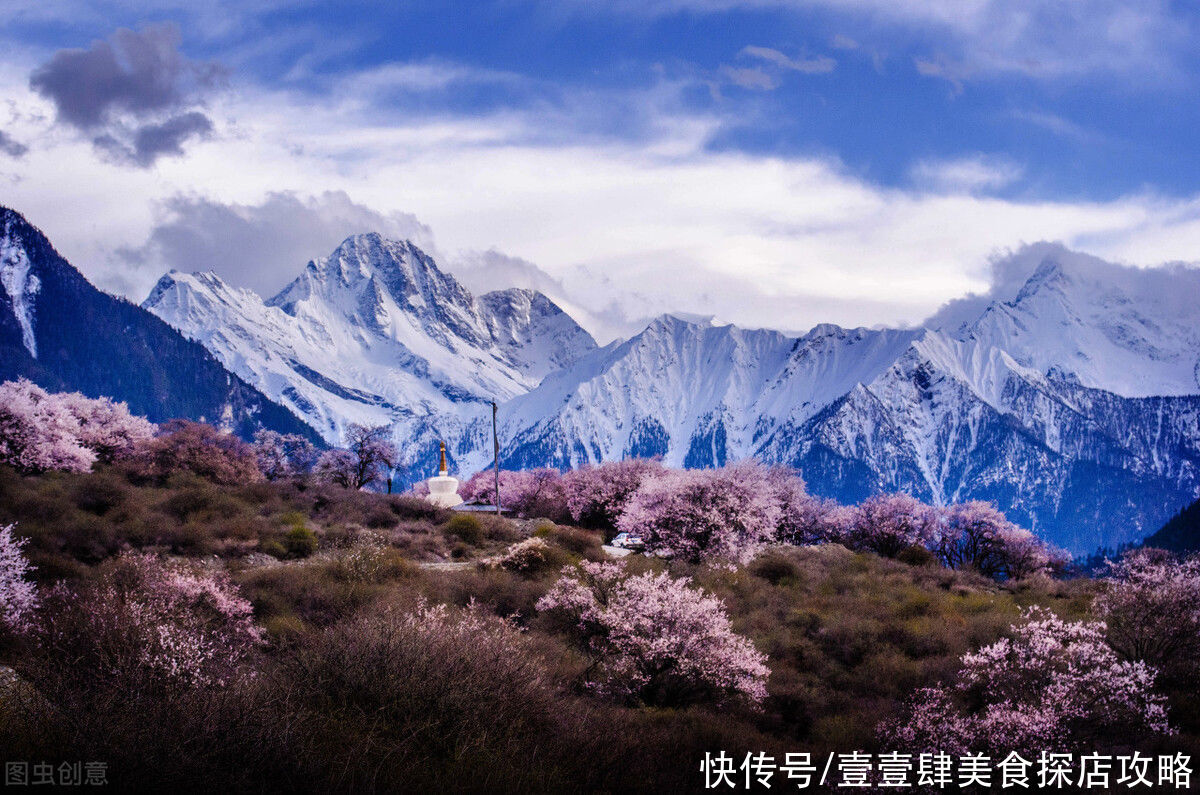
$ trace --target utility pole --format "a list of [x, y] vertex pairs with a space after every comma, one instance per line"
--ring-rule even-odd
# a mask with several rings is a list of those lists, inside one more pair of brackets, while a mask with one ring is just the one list
[[501, 515], [501, 504], [499, 480], [499, 453], [500, 449], [498, 440], [497, 427], [497, 403], [491, 400], [494, 450], [495, 504], [497, 516]]

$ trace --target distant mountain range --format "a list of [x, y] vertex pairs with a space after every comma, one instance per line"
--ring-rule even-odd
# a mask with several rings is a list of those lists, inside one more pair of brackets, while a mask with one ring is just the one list
[[[1075, 553], [1140, 541], [1200, 493], [1200, 271], [1183, 267], [1140, 271], [1112, 266], [1052, 245], [1027, 249], [1028, 269], [1007, 293], [955, 304], [918, 329], [868, 329], [820, 325], [801, 337], [662, 315], [633, 337], [601, 347], [553, 301], [532, 290], [506, 290], [475, 297], [414, 244], [367, 234], [347, 238], [330, 256], [309, 262], [294, 282], [268, 301], [210, 274], [167, 273], [141, 306], [207, 349], [238, 378], [229, 383], [259, 397], [261, 413], [277, 402], [335, 445], [348, 422], [390, 423], [402, 447], [410, 481], [432, 472], [437, 439], [447, 440], [456, 470], [465, 476], [491, 462], [489, 401], [499, 401], [503, 464], [508, 467], [565, 466], [629, 456], [661, 456], [671, 466], [708, 467], [750, 456], [799, 467], [814, 492], [852, 503], [878, 491], [905, 491], [936, 504], [977, 498], [994, 501], [1014, 519]], [[4, 284], [11, 308], [0, 327], [5, 363], [50, 345], [38, 292], [18, 265], [5, 265]], [[100, 319], [85, 327], [60, 320], [68, 337], [84, 337], [83, 328], [111, 328], [137, 308], [105, 295]], [[153, 391], [152, 368], [111, 385], [115, 396]], [[214, 416], [210, 407], [237, 402], [208, 393], [187, 415]], [[176, 370], [176, 357], [156, 357], [164, 374]], [[98, 366], [119, 355], [112, 351], [91, 357]]]
[[25, 377], [50, 390], [79, 391], [90, 396], [111, 396], [128, 403], [131, 410], [158, 422], [174, 418], [190, 418], [219, 424], [247, 438], [262, 427], [319, 437], [305, 423], [227, 370], [201, 345], [189, 340], [155, 316], [133, 304], [98, 290], [54, 250], [43, 234], [10, 209], [0, 208], [0, 373], [0, 381]]

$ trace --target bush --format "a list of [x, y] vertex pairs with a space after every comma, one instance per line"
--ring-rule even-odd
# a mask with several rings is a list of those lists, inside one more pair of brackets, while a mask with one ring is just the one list
[[472, 546], [479, 546], [484, 540], [485, 536], [482, 524], [478, 517], [464, 513], [456, 513], [445, 523], [444, 532], [448, 535]]
[[289, 530], [285, 538], [284, 545], [289, 556], [296, 558], [306, 558], [318, 550], [318, 540], [316, 534], [306, 526], [296, 526]]
[[[227, 683], [263, 638], [254, 622], [250, 603], [241, 597], [225, 573], [182, 562], [164, 562], [146, 554], [128, 553], [102, 566], [94, 582], [73, 586], [60, 585], [49, 592], [38, 632], [43, 667], [67, 667], [75, 671], [131, 687], [165, 681], [175, 686], [212, 686]], [[27, 675], [37, 678], [37, 672], [23, 671]]]
[[749, 569], [752, 574], [769, 582], [774, 586], [786, 581], [795, 581], [799, 575], [799, 568], [795, 563], [786, 557], [778, 554], [767, 553], [759, 556], [751, 564]]
[[[538, 774], [528, 755], [528, 737], [554, 733], [556, 697], [535, 651], [518, 630], [503, 620], [474, 611], [419, 604], [411, 609], [391, 606], [325, 632], [304, 648], [285, 673], [302, 703], [320, 709], [336, 732], [361, 732], [359, 747], [353, 734], [345, 739], [351, 755], [342, 769], [365, 778], [340, 781], [340, 790], [410, 790], [414, 776], [443, 780], [436, 772], [451, 767], [471, 777], [487, 778], [502, 770], [523, 780]], [[359, 754], [383, 743], [388, 750], [387, 765], [356, 765]]]
[[552, 546], [541, 538], [534, 536], [512, 545], [501, 556], [483, 561], [482, 565], [486, 568], [498, 567], [528, 577], [562, 567], [568, 560], [562, 551]]

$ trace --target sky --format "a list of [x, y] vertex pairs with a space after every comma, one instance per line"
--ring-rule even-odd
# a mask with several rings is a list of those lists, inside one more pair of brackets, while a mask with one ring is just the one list
[[801, 332], [820, 322], [870, 326], [920, 323], [948, 301], [990, 289], [1000, 259], [1036, 241], [1055, 241], [1115, 262], [1144, 267], [1200, 260], [1200, 48], [1196, 47], [1200, 12], [1194, 4], [1159, 0], [513, 0], [304, 3], [159, 0], [7, 0], [0, 21], [0, 202], [25, 214], [96, 285], [139, 302], [166, 269], [207, 270], [268, 297], [350, 233], [373, 231], [418, 242], [474, 290], [535, 286], [558, 300], [602, 340], [633, 333], [644, 319], [667, 311], [712, 316], [718, 321]]

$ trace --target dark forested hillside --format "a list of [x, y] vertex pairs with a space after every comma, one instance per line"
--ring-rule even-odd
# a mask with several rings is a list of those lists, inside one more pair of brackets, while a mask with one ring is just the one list
[[52, 391], [78, 391], [93, 397], [104, 395], [128, 403], [130, 410], [158, 422], [179, 417], [219, 423], [245, 438], [261, 427], [318, 438], [306, 424], [228, 371], [200, 344], [190, 341], [155, 316], [133, 304], [98, 290], [57, 253], [45, 236], [16, 212], [0, 207], [0, 273], [4, 289], [0, 313], [0, 381], [25, 377]]
[[1145, 540], [1145, 546], [1159, 548], [1181, 553], [1200, 551], [1200, 499], [1181, 510], [1161, 528]]

